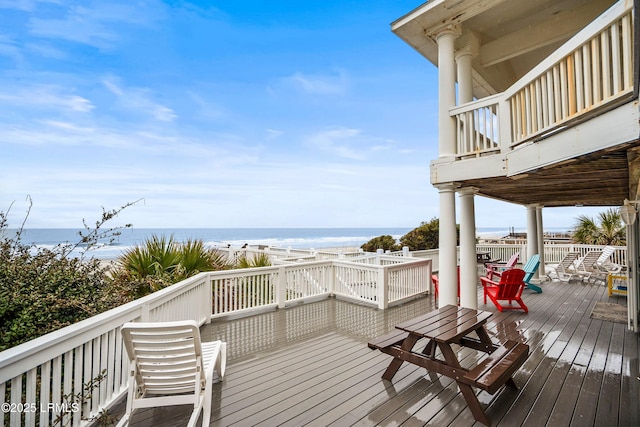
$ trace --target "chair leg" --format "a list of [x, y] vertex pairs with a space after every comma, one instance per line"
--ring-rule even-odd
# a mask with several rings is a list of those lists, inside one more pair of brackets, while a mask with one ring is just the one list
[[526, 313], [528, 313], [528, 308], [525, 304], [521, 298], [520, 297], [517, 301], [518, 303], [522, 308], [525, 312]]

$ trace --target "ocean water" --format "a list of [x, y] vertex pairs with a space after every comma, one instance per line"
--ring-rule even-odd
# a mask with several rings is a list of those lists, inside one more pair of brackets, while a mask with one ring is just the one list
[[[382, 235], [390, 235], [397, 239], [413, 229], [413, 227], [401, 228], [389, 228], [209, 228], [187, 229], [180, 228], [172, 229], [139, 229], [133, 228], [120, 230], [121, 234], [113, 242], [101, 241], [97, 247], [88, 252], [87, 256], [103, 259], [114, 259], [132, 246], [143, 244], [145, 240], [154, 235], [172, 237], [177, 241], [185, 241], [189, 239], [201, 239], [210, 247], [240, 247], [245, 244], [300, 249], [338, 247], [336, 248], [358, 247], [375, 237]], [[79, 241], [79, 229], [24, 229], [22, 235], [22, 243], [50, 249], [59, 244], [70, 243], [74, 244]], [[84, 248], [80, 247], [73, 252], [71, 256], [80, 256]], [[14, 236], [16, 230], [7, 230], [8, 237]]]
[[[398, 239], [414, 228], [391, 227], [389, 228], [197, 228], [192, 229], [178, 228], [139, 229], [133, 228], [120, 230], [121, 234], [112, 242], [104, 240], [85, 255], [101, 259], [114, 259], [133, 246], [143, 244], [145, 240], [154, 235], [172, 237], [177, 241], [185, 241], [189, 239], [201, 239], [210, 247], [240, 247], [245, 244], [287, 248], [303, 249], [342, 248], [358, 247], [375, 237], [383, 235], [390, 235]], [[22, 240], [24, 244], [47, 248], [52, 248], [59, 244], [69, 243], [74, 244], [79, 241], [79, 229], [23, 229]], [[511, 232], [525, 232], [526, 228], [506, 227], [504, 228], [479, 228], [476, 233], [478, 237], [495, 238], [506, 236]], [[566, 232], [569, 228], [558, 227], [546, 230], [546, 232]], [[79, 247], [70, 255], [79, 257], [86, 248]], [[15, 235], [16, 230], [6, 231], [9, 237]]]

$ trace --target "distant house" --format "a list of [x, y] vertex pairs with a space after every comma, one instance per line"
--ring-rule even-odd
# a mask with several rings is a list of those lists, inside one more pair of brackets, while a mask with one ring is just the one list
[[[456, 304], [456, 209], [459, 213], [461, 233], [460, 239], [461, 299], [463, 305], [477, 307], [474, 203], [475, 197], [488, 197], [527, 206], [527, 252], [533, 254], [542, 249], [543, 208], [566, 206], [623, 206], [625, 199], [638, 200], [640, 172], [640, 112], [638, 103], [639, 47], [638, 1], [584, 0], [432, 0], [392, 23], [392, 31], [438, 68], [439, 108], [439, 156], [431, 162], [431, 182], [440, 192], [440, 283], [452, 283], [440, 291], [440, 304]], [[630, 269], [628, 302], [630, 327], [638, 332], [638, 270], [638, 224], [637, 220], [628, 230]], [[631, 220], [638, 214], [632, 211]]]

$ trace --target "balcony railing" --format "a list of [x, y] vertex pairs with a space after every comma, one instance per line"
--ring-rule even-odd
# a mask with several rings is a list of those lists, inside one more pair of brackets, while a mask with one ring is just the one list
[[[20, 426], [51, 425], [61, 416], [61, 425], [77, 426], [87, 424], [85, 420], [120, 398], [127, 391], [128, 361], [123, 348], [120, 330], [124, 323], [132, 321], [164, 321], [192, 319], [202, 324], [214, 318], [253, 312], [326, 297], [334, 295], [383, 308], [430, 291], [431, 260], [374, 255], [368, 255], [365, 262], [350, 262], [345, 259], [284, 264], [279, 266], [204, 273], [122, 306], [12, 348], [0, 353], [0, 396], [3, 402], [15, 404], [14, 411], [0, 411], [0, 425]], [[82, 392], [83, 386], [104, 372], [106, 377], [77, 411], [65, 397]]]
[[[86, 425], [82, 418], [88, 418], [122, 397], [127, 389], [128, 360], [121, 343], [120, 329], [124, 323], [132, 321], [164, 321], [193, 319], [202, 324], [212, 319], [235, 316], [327, 297], [333, 295], [382, 308], [395, 304], [429, 291], [433, 259], [437, 270], [437, 250], [408, 253], [404, 251], [397, 254], [359, 254], [351, 260], [341, 259], [294, 263], [290, 262], [278, 266], [204, 273], [127, 304], [0, 353], [0, 395], [3, 401], [21, 405], [22, 411], [0, 412], [0, 425], [20, 426], [51, 425], [59, 415], [64, 425]], [[106, 378], [77, 411], [65, 412], [65, 397], [82, 390], [83, 386], [104, 371]], [[545, 262], [557, 262], [569, 251], [586, 252], [600, 247], [587, 245], [545, 244]], [[492, 257], [505, 259], [518, 250], [522, 259], [527, 259], [526, 245], [478, 245], [478, 250], [491, 252]], [[617, 247], [611, 261], [624, 265], [626, 254], [625, 247]], [[310, 257], [310, 251], [300, 251], [297, 256]]]
[[619, 1], [521, 79], [505, 92], [451, 109], [451, 114], [456, 120], [457, 154], [459, 158], [477, 157], [509, 149], [523, 143], [554, 132], [571, 123], [627, 98], [633, 93], [634, 29], [631, 1]]

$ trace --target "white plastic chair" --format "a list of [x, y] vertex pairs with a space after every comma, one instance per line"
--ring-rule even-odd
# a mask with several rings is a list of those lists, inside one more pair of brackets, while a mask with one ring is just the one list
[[557, 279], [563, 282], [568, 282], [573, 279], [574, 276], [581, 276], [576, 271], [575, 264], [579, 256], [579, 252], [568, 252], [559, 263], [558, 265], [554, 267], [550, 265], [547, 267], [554, 272], [549, 271], [547, 275], [551, 280]]
[[611, 256], [615, 253], [615, 248], [611, 246], [605, 246], [602, 251], [602, 255], [598, 259], [595, 264], [598, 269], [604, 273], [609, 274], [619, 274], [623, 270], [623, 266], [614, 263], [610, 261]]
[[583, 277], [583, 280], [588, 281], [592, 279], [594, 282], [599, 281], [606, 281], [606, 273], [603, 273], [596, 265], [597, 260], [602, 256], [602, 250], [597, 250], [595, 251], [588, 251], [578, 262], [576, 266], [576, 272]]
[[209, 426], [211, 407], [213, 375], [216, 370], [219, 380], [223, 378], [226, 365], [226, 342], [218, 341], [202, 343], [198, 326], [195, 321], [177, 321], [175, 322], [127, 323], [121, 329], [124, 344], [130, 360], [129, 387], [126, 412], [117, 426], [127, 425], [134, 410], [140, 408], [192, 404], [194, 409], [187, 426], [194, 426], [199, 418], [200, 411], [203, 411], [203, 426]]

